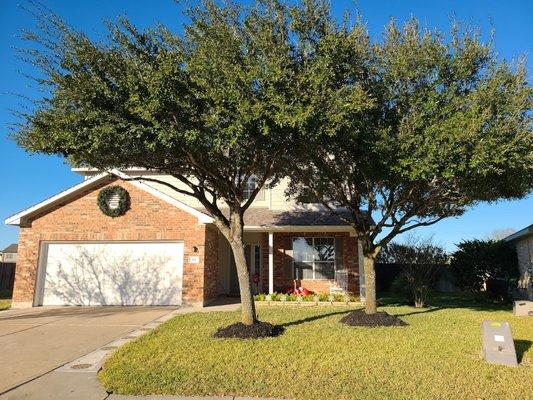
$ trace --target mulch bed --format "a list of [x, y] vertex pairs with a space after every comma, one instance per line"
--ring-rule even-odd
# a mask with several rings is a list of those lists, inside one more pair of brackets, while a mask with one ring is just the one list
[[363, 310], [357, 310], [350, 313], [341, 319], [340, 322], [350, 326], [378, 327], [395, 326], [407, 326], [408, 324], [396, 316], [395, 315], [391, 315], [385, 312], [377, 312], [376, 314], [370, 315], [366, 314]]
[[245, 325], [241, 323], [236, 323], [219, 329], [212, 335], [216, 338], [230, 338], [249, 339], [253, 339], [278, 336], [282, 334], [285, 329], [281, 326], [273, 325], [266, 322], [258, 322], [251, 325]]

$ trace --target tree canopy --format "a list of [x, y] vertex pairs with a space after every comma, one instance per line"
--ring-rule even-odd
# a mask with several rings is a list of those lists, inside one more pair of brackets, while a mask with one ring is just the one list
[[[483, 43], [477, 33], [452, 26], [449, 41], [444, 33], [420, 28], [418, 21], [413, 18], [400, 27], [393, 19], [386, 28], [382, 40], [370, 40], [363, 22], [359, 20], [352, 28], [339, 31], [333, 40], [325, 43], [332, 68], [323, 80], [323, 94], [340, 107], [324, 115], [313, 128], [318, 133], [317, 140], [305, 148], [294, 171], [290, 193], [303, 200], [313, 198], [330, 208], [345, 207], [351, 212], [350, 221], [362, 243], [365, 260], [367, 312], [375, 312], [375, 301], [373, 261], [380, 249], [398, 235], [416, 228], [433, 224], [447, 217], [459, 216], [476, 203], [521, 198], [528, 195], [533, 187], [533, 140], [532, 119], [533, 91], [527, 80], [523, 59], [514, 67], [505, 61], [499, 61], [491, 42]], [[353, 93], [358, 93], [358, 105], [352, 104]]]

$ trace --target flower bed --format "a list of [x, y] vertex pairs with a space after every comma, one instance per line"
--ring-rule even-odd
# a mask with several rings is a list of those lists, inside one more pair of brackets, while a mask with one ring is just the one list
[[295, 303], [343, 303], [343, 304], [356, 302], [360, 302], [359, 296], [341, 294], [341, 293], [332, 294], [324, 293], [317, 293], [306, 295], [280, 293], [267, 294], [261, 293], [254, 296], [254, 300], [258, 302]]

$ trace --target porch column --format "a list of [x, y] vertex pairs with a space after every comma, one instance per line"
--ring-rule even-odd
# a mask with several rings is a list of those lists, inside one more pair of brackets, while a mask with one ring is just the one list
[[268, 260], [268, 286], [269, 294], [275, 293], [274, 292], [274, 272], [273, 251], [273, 232], [269, 232], [268, 235], [268, 241], [269, 253]]

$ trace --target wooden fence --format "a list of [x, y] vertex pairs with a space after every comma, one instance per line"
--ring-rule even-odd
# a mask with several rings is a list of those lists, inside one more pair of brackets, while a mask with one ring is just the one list
[[15, 275], [15, 270], [16, 264], [12, 263], [0, 263], [0, 297], [10, 298], [12, 294], [13, 290]]

